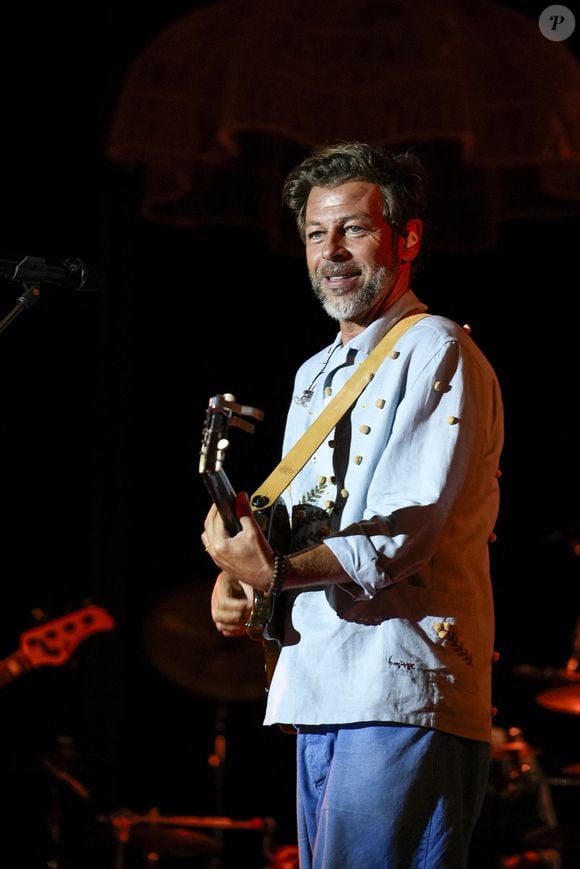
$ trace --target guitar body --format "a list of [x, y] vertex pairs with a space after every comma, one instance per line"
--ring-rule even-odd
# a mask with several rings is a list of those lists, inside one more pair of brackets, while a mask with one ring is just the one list
[[[249, 634], [255, 639], [268, 639], [276, 641], [281, 635], [283, 627], [284, 608], [281, 604], [285, 596], [279, 595], [276, 599], [265, 595], [261, 592], [254, 591], [252, 611], [246, 626]], [[288, 552], [290, 540], [290, 527], [287, 511], [284, 504], [279, 502], [267, 511], [255, 510], [254, 516], [272, 547], [277, 552], [283, 553]]]

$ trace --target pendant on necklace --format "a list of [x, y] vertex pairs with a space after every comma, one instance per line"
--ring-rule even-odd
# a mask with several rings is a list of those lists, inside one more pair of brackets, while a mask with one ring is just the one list
[[295, 403], [303, 407], [307, 406], [312, 398], [313, 394], [313, 390], [305, 389], [302, 394], [303, 395], [298, 396], [294, 396]]

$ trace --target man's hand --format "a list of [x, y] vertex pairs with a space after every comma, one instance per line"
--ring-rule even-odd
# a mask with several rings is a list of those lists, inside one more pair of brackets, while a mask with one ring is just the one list
[[214, 585], [211, 598], [211, 616], [219, 632], [228, 637], [236, 637], [245, 633], [245, 625], [250, 615], [253, 602], [253, 592], [251, 588], [240, 583], [236, 578], [222, 571], [218, 576]]
[[201, 539], [206, 551], [218, 568], [260, 592], [264, 592], [269, 586], [272, 576], [274, 557], [273, 550], [254, 517], [247, 493], [243, 492], [238, 494], [236, 501], [236, 512], [242, 528], [233, 537], [227, 532], [222, 518], [216, 506], [212, 505], [207, 514]]

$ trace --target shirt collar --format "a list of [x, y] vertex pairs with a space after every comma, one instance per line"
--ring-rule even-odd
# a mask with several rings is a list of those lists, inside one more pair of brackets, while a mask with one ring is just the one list
[[[348, 349], [354, 349], [357, 353], [361, 351], [369, 354], [374, 347], [381, 339], [400, 319], [413, 313], [418, 313], [426, 311], [428, 306], [419, 300], [412, 289], [409, 289], [380, 316], [369, 324], [360, 334], [354, 337], [344, 346]], [[336, 340], [340, 342], [340, 333]]]

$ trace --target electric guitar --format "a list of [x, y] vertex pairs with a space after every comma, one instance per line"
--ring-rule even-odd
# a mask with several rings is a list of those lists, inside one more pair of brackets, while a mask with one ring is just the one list
[[110, 631], [115, 627], [115, 621], [105, 609], [95, 605], [89, 605], [69, 614], [33, 627], [21, 634], [19, 650], [0, 661], [0, 688], [5, 686], [33, 668], [50, 665], [55, 666], [65, 664], [80, 643], [97, 632]]
[[[230, 426], [238, 427], [249, 433], [254, 433], [255, 425], [241, 417], [250, 417], [261, 422], [264, 415], [262, 411], [256, 408], [238, 404], [230, 393], [210, 398], [206, 414], [199, 464], [199, 469], [210, 495], [222, 518], [227, 531], [232, 537], [242, 529], [235, 509], [236, 493], [223, 468], [225, 453], [229, 444], [228, 435]], [[251, 612], [245, 627], [249, 638], [262, 642], [265, 660], [266, 687], [269, 687], [280, 650], [280, 641], [275, 637], [274, 622], [274, 598], [254, 590]], [[281, 542], [284, 535], [280, 513], [273, 509], [268, 512], [255, 510], [254, 515], [268, 539], [273, 543], [273, 536], [277, 533], [277, 541]], [[282, 545], [274, 547], [285, 551]]]

